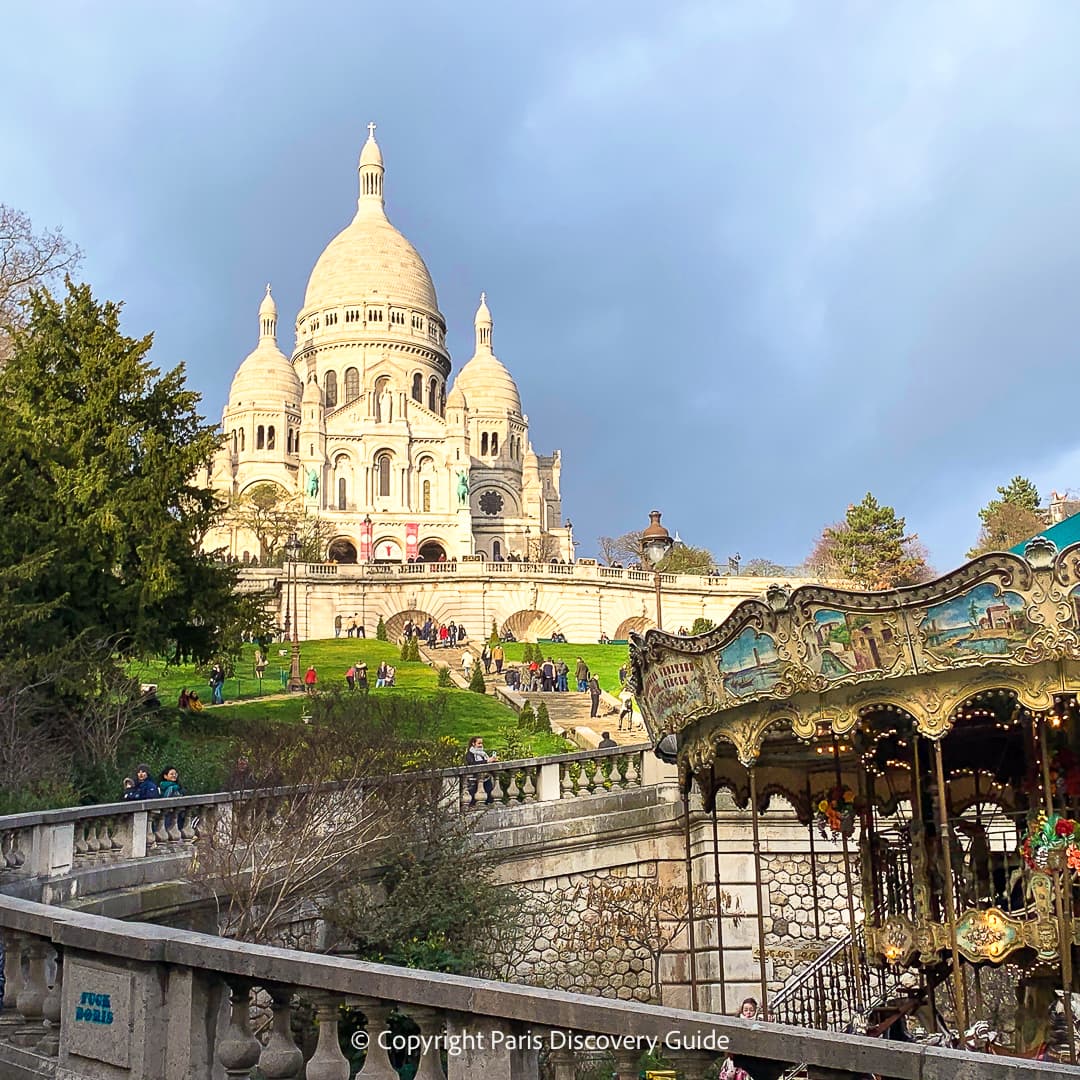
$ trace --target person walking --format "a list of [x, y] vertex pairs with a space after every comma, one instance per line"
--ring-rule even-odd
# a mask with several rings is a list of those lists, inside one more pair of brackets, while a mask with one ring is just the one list
[[577, 684], [577, 690], [584, 693], [588, 688], [588, 684], [590, 675], [589, 668], [580, 655], [576, 660], [575, 677]]
[[545, 692], [551, 692], [554, 686], [556, 677], [554, 661], [549, 656], [542, 666], [541, 671], [541, 689]]
[[590, 694], [590, 717], [594, 718], [598, 716], [601, 693], [601, 688], [595, 674], [590, 677], [588, 684], [588, 690]]
[[619, 715], [618, 729], [623, 731], [623, 722], [626, 721], [626, 728], [629, 732], [633, 730], [633, 695], [627, 687], [621, 694], [622, 710]]
[[502, 673], [505, 656], [504, 650], [501, 643], [497, 643], [491, 651], [492, 660], [494, 661], [497, 675]]
[[484, 666], [485, 675], [491, 674], [492, 653], [490, 645], [485, 643], [481, 653], [481, 660]]
[[335, 638], [340, 638], [343, 622], [341, 614], [335, 616], [334, 623], [334, 634]]
[[360, 690], [366, 691], [369, 689], [367, 664], [363, 661], [355, 665], [355, 675], [356, 687]]
[[355, 665], [348, 668], [345, 674], [345, 679], [349, 690], [351, 691], [355, 690]]
[[568, 666], [561, 657], [556, 664], [556, 690], [560, 692], [568, 692]]
[[461, 659], [461, 664], [464, 676], [468, 679], [470, 676], [474, 662], [474, 658], [470, 650], [465, 650]]
[[317, 670], [313, 664], [307, 670], [304, 677], [304, 682], [306, 689], [309, 694], [314, 693], [317, 683]]
[[212, 704], [224, 704], [223, 691], [225, 679], [224, 669], [220, 663], [215, 663], [211, 671], [210, 678], [210, 684], [212, 691]]

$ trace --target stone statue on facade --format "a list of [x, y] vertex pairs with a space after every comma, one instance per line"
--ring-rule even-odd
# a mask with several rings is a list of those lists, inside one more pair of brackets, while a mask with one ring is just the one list
[[457, 492], [459, 507], [464, 507], [468, 505], [469, 499], [469, 478], [467, 472], [459, 472], [458, 477]]
[[316, 469], [309, 469], [307, 473], [307, 493], [309, 497], [314, 498], [318, 496], [319, 490], [319, 478]]

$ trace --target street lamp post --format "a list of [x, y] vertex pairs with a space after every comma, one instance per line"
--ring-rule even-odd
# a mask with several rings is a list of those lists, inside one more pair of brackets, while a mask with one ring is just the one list
[[287, 687], [290, 692], [303, 690], [303, 682], [300, 671], [300, 648], [298, 634], [299, 613], [298, 594], [298, 560], [301, 549], [301, 545], [295, 533], [292, 533], [286, 545], [286, 553], [291, 570], [292, 588], [292, 615], [291, 666]]
[[662, 630], [661, 587], [661, 578], [659, 565], [672, 548], [674, 541], [666, 528], [660, 524], [661, 512], [653, 509], [650, 513], [650, 525], [642, 532], [641, 543], [642, 562], [651, 564], [654, 570], [657, 629]]

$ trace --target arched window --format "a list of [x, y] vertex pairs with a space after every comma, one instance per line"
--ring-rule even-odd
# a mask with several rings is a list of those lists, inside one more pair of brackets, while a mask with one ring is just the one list
[[436, 378], [432, 377], [429, 381], [428, 392], [428, 408], [434, 413], [437, 409], [437, 392], [438, 382]]
[[488, 452], [488, 432], [483, 432], [481, 436], [481, 447], [480, 452], [481, 456], [486, 456]]
[[245, 432], [242, 427], [239, 431], [239, 448], [241, 452], [245, 450]]
[[378, 458], [376, 463], [378, 471], [378, 493], [380, 497], [390, 497], [391, 458], [389, 454], [383, 453]]
[[499, 438], [498, 433], [492, 433], [491, 438], [491, 452], [493, 456], [497, 456], [499, 451]]
[[439, 413], [441, 416], [445, 416], [446, 400], [445, 388], [444, 386], [440, 388], [439, 403]]
[[338, 509], [343, 511], [346, 510], [346, 478], [342, 475], [338, 480]]
[[275, 426], [269, 425], [267, 432], [267, 449], [271, 450], [275, 449]]
[[492, 557], [493, 561], [499, 561], [501, 557], [501, 548], [500, 541], [496, 540], [493, 540], [492, 545]]
[[359, 387], [360, 385], [358, 369], [351, 367], [346, 370], [345, 375], [345, 399], [346, 403], [351, 402], [359, 396]]
[[422, 506], [423, 512], [430, 512], [431, 508], [431, 482], [428, 480], [423, 481], [422, 496]]
[[260, 450], [264, 449], [265, 441], [265, 434], [263, 425], [259, 425], [257, 428], [256, 439], [256, 449]]
[[324, 392], [325, 404], [328, 409], [337, 406], [338, 394], [337, 380], [335, 371], [329, 370], [324, 375]]

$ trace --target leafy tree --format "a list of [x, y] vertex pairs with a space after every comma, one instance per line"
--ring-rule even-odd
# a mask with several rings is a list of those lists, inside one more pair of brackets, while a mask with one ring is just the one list
[[703, 617], [696, 617], [691, 628], [691, 634], [696, 635], [703, 634], [713, 629], [716, 625], [713, 620]]
[[360, 959], [459, 974], [475, 974], [494, 962], [493, 944], [499, 942], [505, 950], [507, 927], [516, 925], [516, 914], [522, 902], [516, 890], [498, 881], [496, 862], [489, 850], [472, 836], [470, 820], [460, 815], [451, 815], [432, 801], [411, 816], [410, 822], [381, 849], [376, 882], [352, 887], [322, 909], [327, 921], [352, 943]]
[[294, 533], [301, 534], [304, 514], [302, 497], [291, 497], [278, 483], [264, 482], [255, 485], [240, 495], [229, 510], [228, 516], [230, 523], [253, 534], [259, 545], [259, 559], [264, 564], [272, 564], [279, 558], [290, 535]]
[[680, 543], [676, 543], [657, 567], [661, 572], [706, 575], [712, 572], [716, 562], [711, 552], [706, 549]]
[[926, 561], [925, 549], [919, 544], [917, 534], [907, 534], [905, 518], [897, 516], [893, 507], [880, 504], [870, 492], [862, 501], [849, 507], [844, 521], [826, 528], [817, 542], [808, 563], [827, 576], [848, 578], [862, 589], [886, 589], [926, 580], [933, 574]]
[[388, 641], [388, 636], [386, 626], [383, 618], [380, 614], [376, 630], [376, 639], [380, 641]]
[[436, 668], [437, 680], [437, 686], [441, 688], [450, 688], [453, 684], [449, 666], [445, 665], [440, 665]]
[[978, 542], [968, 553], [968, 557], [972, 558], [990, 551], [1006, 550], [1039, 533], [1045, 526], [1045, 521], [1039, 510], [1040, 496], [1034, 484], [1028, 479], [1017, 475], [1006, 485], [997, 487], [999, 498], [992, 499], [979, 513], [982, 524]]
[[53, 286], [64, 273], [75, 269], [82, 258], [80, 250], [64, 236], [60, 228], [36, 233], [28, 216], [5, 204], [0, 204], [0, 363], [10, 354], [12, 332], [26, 324], [27, 304], [32, 289]]

